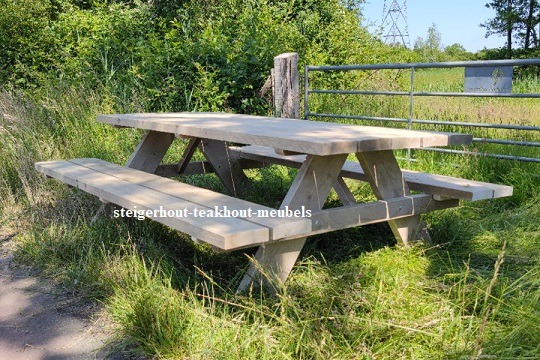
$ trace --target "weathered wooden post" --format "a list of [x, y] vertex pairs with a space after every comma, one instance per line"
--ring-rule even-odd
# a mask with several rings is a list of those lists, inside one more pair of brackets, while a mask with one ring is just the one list
[[[298, 57], [298, 53], [284, 53], [274, 57], [274, 67], [272, 70], [272, 90], [274, 106], [274, 116], [276, 117], [300, 119], [299, 101], [300, 97], [299, 84]], [[280, 149], [276, 149], [276, 153], [283, 155], [292, 155], [293, 153]]]
[[275, 117], [293, 118], [300, 119], [299, 102], [300, 97], [299, 86], [298, 55], [297, 53], [286, 53], [278, 55], [274, 59], [274, 64], [273, 75], [274, 79], [273, 84], [273, 95], [274, 101]]

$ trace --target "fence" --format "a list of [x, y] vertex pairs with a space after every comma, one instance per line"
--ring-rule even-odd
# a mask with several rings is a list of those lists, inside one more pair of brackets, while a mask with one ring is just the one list
[[[540, 98], [540, 93], [511, 93], [508, 88], [501, 90], [505, 92], [491, 92], [492, 88], [482, 92], [477, 92], [478, 88], [474, 88], [470, 91], [456, 92], [435, 92], [415, 91], [415, 70], [422, 69], [457, 68], [478, 69], [481, 73], [481, 69], [492, 68], [501, 73], [493, 72], [494, 76], [501, 76], [499, 80], [503, 81], [502, 67], [513, 69], [516, 66], [540, 66], [540, 59], [523, 59], [519, 60], [468, 61], [458, 62], [391, 64], [367, 65], [315, 66], [305, 66], [304, 71], [304, 115], [305, 119], [312, 117], [338, 118], [381, 121], [406, 123], [409, 129], [414, 129], [414, 124], [444, 125], [450, 127], [461, 127], [465, 126], [479, 128], [516, 130], [530, 132], [533, 140], [540, 130], [540, 126], [532, 126], [508, 124], [497, 124], [419, 119], [413, 117], [414, 111], [415, 97], [460, 97], [503, 98]], [[375, 95], [386, 96], [405, 96], [409, 98], [408, 112], [409, 116], [405, 118], [368, 116], [310, 112], [309, 105], [309, 94]], [[410, 91], [341, 90], [323, 89], [309, 89], [309, 72], [354, 71], [376, 71], [379, 70], [410, 70]], [[536, 148], [540, 147], [540, 141], [522, 141], [506, 139], [480, 138], [475, 137], [472, 142]], [[485, 152], [480, 154], [487, 157], [540, 163], [540, 157], [517, 156]], [[428, 149], [433, 151], [464, 154], [471, 154], [469, 150]], [[473, 84], [475, 80], [471, 77]], [[512, 81], [510, 76], [510, 86]]]

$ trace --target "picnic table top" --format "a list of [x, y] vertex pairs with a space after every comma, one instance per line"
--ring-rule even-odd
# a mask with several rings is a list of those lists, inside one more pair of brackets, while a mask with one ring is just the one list
[[182, 113], [142, 113], [99, 115], [97, 121], [121, 127], [130, 127], [195, 137], [272, 147], [302, 153], [317, 155], [326, 155], [386, 150], [431, 147], [469, 144], [472, 139], [471, 135], [443, 132], [421, 131], [383, 127], [352, 125], [326, 122], [223, 113], [180, 112]]

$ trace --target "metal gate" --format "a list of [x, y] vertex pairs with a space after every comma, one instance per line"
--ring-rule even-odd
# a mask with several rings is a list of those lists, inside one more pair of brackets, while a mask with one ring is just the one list
[[[414, 118], [415, 97], [442, 97], [499, 98], [540, 99], [540, 93], [513, 93], [508, 87], [507, 79], [503, 72], [518, 66], [533, 66], [539, 69], [540, 59], [522, 59], [515, 60], [474, 61], [427, 63], [387, 64], [369, 65], [315, 66], [304, 66], [304, 118], [333, 118], [405, 123], [409, 129], [418, 129], [422, 125], [439, 125], [458, 128], [462, 127], [517, 130], [527, 132], [527, 140], [505, 139], [478, 137], [473, 138], [474, 143], [494, 144], [536, 148], [540, 148], [540, 126], [532, 125], [502, 124], [444, 120], [422, 119]], [[360, 114], [339, 114], [323, 112], [319, 113], [310, 111], [310, 98], [311, 94], [323, 94], [363, 96], [367, 95], [408, 97], [408, 117], [365, 116]], [[410, 72], [409, 91], [366, 90], [358, 89], [350, 90], [328, 89], [309, 89], [309, 76], [311, 72], [379, 71], [377, 70], [398, 70]], [[439, 69], [441, 68], [464, 68], [470, 77], [465, 76], [465, 87], [463, 92], [428, 92], [415, 90], [415, 75], [418, 70], [427, 69]], [[540, 155], [530, 156], [522, 156], [485, 152], [479, 153], [474, 151], [474, 154], [495, 158], [540, 163]], [[482, 87], [482, 77], [487, 69], [494, 82], [504, 83], [503, 87], [495, 89]], [[471, 150], [441, 149], [428, 149], [432, 151], [466, 154], [472, 154]], [[475, 78], [474, 73], [480, 74]], [[510, 76], [510, 86], [512, 81]]]

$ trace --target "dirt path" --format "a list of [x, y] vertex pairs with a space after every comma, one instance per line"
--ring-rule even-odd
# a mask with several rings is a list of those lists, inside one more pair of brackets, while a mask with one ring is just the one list
[[73, 294], [54, 286], [36, 276], [36, 272], [30, 268], [18, 265], [13, 262], [13, 244], [10, 240], [11, 235], [0, 233], [0, 360], [63, 359], [118, 359], [127, 358], [118, 353], [112, 355], [105, 349], [111, 334], [107, 330], [106, 320], [89, 321], [89, 317], [99, 310], [95, 304], [88, 304]]

